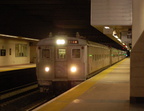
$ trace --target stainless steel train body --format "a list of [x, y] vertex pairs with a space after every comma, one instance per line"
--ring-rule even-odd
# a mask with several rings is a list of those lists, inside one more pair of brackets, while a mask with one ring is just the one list
[[73, 82], [80, 82], [85, 80], [92, 74], [96, 71], [100, 69], [108, 66], [124, 58], [125, 58], [124, 52], [113, 48], [110, 48], [106, 46], [96, 43], [82, 39], [71, 37], [54, 37], [50, 38], [47, 38], [40, 41], [37, 46], [37, 75], [38, 83], [42, 92], [55, 82], [60, 82], [64, 81]]

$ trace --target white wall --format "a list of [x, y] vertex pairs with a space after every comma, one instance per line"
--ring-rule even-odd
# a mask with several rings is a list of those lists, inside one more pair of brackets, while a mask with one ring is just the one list
[[[29, 43], [28, 41], [27, 41], [15, 39], [11, 39], [0, 37], [0, 49], [6, 49], [6, 56], [0, 56], [0, 66], [12, 65], [21, 64], [26, 64], [30, 62], [30, 52], [29, 48], [30, 50]], [[28, 44], [28, 52], [27, 57], [15, 57], [15, 44]], [[11, 48], [11, 52], [12, 52], [10, 56], [9, 51], [10, 47]]]
[[37, 58], [36, 53], [36, 45], [32, 46], [30, 46], [30, 62], [32, 63], [36, 63], [36, 56]]
[[133, 18], [132, 27], [132, 46], [134, 47], [135, 44], [140, 36], [144, 30], [144, 0], [133, 0], [133, 16], [132, 20]]

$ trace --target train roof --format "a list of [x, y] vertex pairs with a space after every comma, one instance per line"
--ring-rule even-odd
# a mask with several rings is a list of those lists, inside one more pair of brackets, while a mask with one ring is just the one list
[[[51, 37], [40, 40], [37, 45], [39, 46], [52, 45], [56, 45], [56, 41], [59, 40], [65, 40], [66, 42], [66, 44], [71, 45], [86, 45], [96, 47], [109, 48], [111, 48], [107, 46], [102, 44], [91, 41], [85, 39], [74, 37], [60, 36], [54, 36], [56, 37]], [[76, 43], [68, 43], [70, 42], [78, 42]], [[112, 47], [111, 47], [113, 49], [117, 49]]]
[[87, 40], [74, 37], [69, 37], [65, 36], [67, 37], [63, 36], [58, 36], [54, 37], [51, 37], [40, 40], [37, 45], [52, 45], [56, 44], [56, 41], [59, 40], [66, 40], [64, 41], [70, 45], [75, 45], [73, 44], [78, 45], [86, 45], [87, 44]]

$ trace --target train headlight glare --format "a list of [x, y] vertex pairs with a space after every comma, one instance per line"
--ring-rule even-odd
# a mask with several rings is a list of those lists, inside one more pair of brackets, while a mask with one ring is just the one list
[[55, 42], [59, 45], [62, 44], [65, 44], [65, 40], [63, 39], [59, 39]]
[[50, 68], [49, 67], [45, 67], [45, 71], [48, 72], [49, 72]]
[[72, 66], [70, 70], [72, 71], [70, 72], [76, 72], [77, 70], [78, 69], [74, 66], [73, 67]]

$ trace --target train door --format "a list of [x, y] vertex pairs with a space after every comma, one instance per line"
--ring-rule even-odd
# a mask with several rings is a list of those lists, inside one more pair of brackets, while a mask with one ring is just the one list
[[62, 78], [65, 79], [67, 78], [67, 48], [65, 47], [56, 47], [56, 48], [55, 52], [56, 51], [55, 55], [56, 53], [55, 60], [55, 78], [58, 79], [60, 78], [61, 80]]

